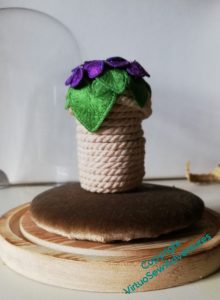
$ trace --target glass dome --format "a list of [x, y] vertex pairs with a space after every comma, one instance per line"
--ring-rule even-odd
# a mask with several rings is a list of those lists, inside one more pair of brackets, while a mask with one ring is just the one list
[[76, 178], [74, 123], [73, 119], [64, 108], [66, 89], [64, 83], [72, 68], [80, 63], [80, 53], [76, 40], [71, 32], [57, 20], [43, 13], [33, 10], [18, 8], [0, 9], [0, 98], [0, 169], [6, 173], [11, 183], [45, 181], [67, 181]]

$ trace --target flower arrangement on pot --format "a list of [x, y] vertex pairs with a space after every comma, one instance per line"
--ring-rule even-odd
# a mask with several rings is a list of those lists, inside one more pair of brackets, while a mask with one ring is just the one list
[[130, 62], [122, 57], [112, 57], [105, 60], [99, 60], [87, 61], [83, 64], [73, 69], [70, 76], [66, 81], [66, 85], [70, 87], [67, 92], [66, 99], [65, 108], [70, 110], [77, 120], [77, 141], [78, 157], [79, 175], [81, 187], [91, 192], [106, 193], [112, 193], [125, 191], [133, 189], [141, 184], [145, 172], [144, 168], [145, 142], [141, 125], [142, 120], [150, 116], [152, 112], [151, 107], [151, 90], [150, 85], [142, 78], [146, 76], [150, 76], [146, 70], [136, 61]]

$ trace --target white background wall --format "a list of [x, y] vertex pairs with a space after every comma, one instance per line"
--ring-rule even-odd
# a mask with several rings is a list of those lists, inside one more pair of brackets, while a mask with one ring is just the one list
[[[79, 47], [77, 56], [74, 61], [107, 57], [117, 55], [130, 59], [135, 59], [145, 66], [151, 75], [150, 82], [153, 92], [153, 116], [144, 122], [145, 135], [147, 139], [146, 169], [148, 177], [184, 175], [185, 160], [191, 160], [193, 171], [207, 171], [220, 162], [220, 72], [220, 1], [190, 0], [192, 1], [158, 0], [57, 0], [20, 1], [0, 0], [0, 7], [23, 7], [35, 9], [46, 13], [62, 22], [72, 33]], [[35, 147], [24, 148], [25, 142], [31, 134], [31, 125], [25, 122], [25, 132], [17, 134], [17, 141], [19, 145], [19, 135], [23, 136], [23, 152], [18, 154], [14, 143], [14, 152], [8, 149], [13, 146], [5, 139], [0, 151], [0, 168], [6, 171], [11, 181], [36, 180], [62, 180], [77, 179], [77, 173], [75, 147], [75, 142], [69, 142], [74, 138], [73, 123], [65, 111], [56, 116], [62, 133], [62, 124], [65, 124], [65, 133], [62, 141], [44, 138], [44, 150], [39, 159]], [[62, 65], [61, 76], [68, 74], [73, 65], [71, 60], [67, 68], [66, 60]], [[60, 92], [58, 101], [63, 108], [65, 95]], [[6, 137], [7, 125], [0, 132]], [[2, 91], [0, 102], [5, 101], [4, 95]], [[0, 114], [0, 119], [6, 112], [1, 109]], [[34, 134], [36, 138], [41, 139], [35, 129]], [[13, 123], [13, 115], [6, 120]], [[58, 147], [59, 151], [53, 151], [52, 147]], [[48, 119], [48, 129], [52, 121]], [[21, 112], [23, 119], [26, 114]], [[0, 48], [4, 41], [0, 41]], [[60, 82], [58, 86], [64, 83]]]

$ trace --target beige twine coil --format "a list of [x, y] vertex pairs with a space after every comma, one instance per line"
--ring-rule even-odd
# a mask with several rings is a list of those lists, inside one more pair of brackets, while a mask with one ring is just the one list
[[130, 190], [140, 185], [145, 173], [144, 165], [145, 147], [145, 140], [143, 131], [141, 125], [142, 120], [151, 115], [151, 100], [148, 101], [144, 108], [139, 107], [131, 94], [126, 93], [119, 96], [112, 110], [101, 126], [96, 132], [92, 133], [88, 131], [77, 120], [77, 140], [78, 162], [79, 175], [81, 187], [91, 192], [104, 193], [112, 193]]

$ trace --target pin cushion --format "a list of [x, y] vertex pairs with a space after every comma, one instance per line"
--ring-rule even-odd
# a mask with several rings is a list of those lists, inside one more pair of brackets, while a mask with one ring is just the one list
[[130, 62], [122, 57], [114, 57], [104, 60], [87, 61], [72, 70], [70, 77], [65, 81], [68, 87], [65, 106], [77, 120], [77, 144], [79, 183], [69, 184], [46, 191], [33, 199], [30, 209], [33, 221], [40, 227], [50, 232], [62, 235], [72, 239], [88, 240], [102, 242], [110, 242], [118, 240], [127, 241], [142, 238], [155, 238], [167, 233], [189, 227], [201, 218], [204, 207], [203, 201], [198, 197], [188, 192], [174, 188], [142, 183], [145, 172], [144, 164], [145, 152], [145, 140], [141, 122], [151, 115], [151, 88], [144, 78], [151, 75], [136, 61]]

